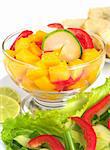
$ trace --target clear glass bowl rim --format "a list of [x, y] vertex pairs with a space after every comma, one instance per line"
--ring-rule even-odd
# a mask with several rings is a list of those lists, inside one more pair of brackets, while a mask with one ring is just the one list
[[[102, 50], [99, 56], [93, 60], [83, 63], [85, 64], [81, 64], [74, 66], [68, 67], [69, 70], [73, 70], [79, 68], [88, 66], [92, 63], [98, 60], [104, 55], [106, 54], [105, 49], [105, 43], [104, 42], [97, 34], [90, 32], [89, 34], [91, 35], [100, 41], [102, 48]], [[13, 33], [7, 36], [2, 43], [2, 50], [4, 55], [10, 59], [20, 64], [25, 65], [28, 67], [35, 69], [37, 69], [37, 66], [35, 66], [31, 64], [26, 63], [19, 60], [17, 60], [6, 53], [5, 45], [6, 43], [7, 42], [14, 36], [21, 33], [23, 30], [20, 30], [20, 31]]]

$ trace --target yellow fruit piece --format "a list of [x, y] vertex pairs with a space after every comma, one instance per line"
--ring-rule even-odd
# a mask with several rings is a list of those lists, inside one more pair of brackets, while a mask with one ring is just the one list
[[16, 55], [16, 59], [26, 63], [30, 63], [31, 64], [40, 60], [41, 59], [37, 56], [36, 56], [29, 51], [24, 49], [25, 50], [20, 50]]
[[43, 40], [47, 33], [43, 31], [40, 30], [36, 32], [35, 37], [35, 41], [38, 42]]
[[56, 56], [54, 52], [46, 52], [48, 53], [44, 53], [42, 56], [42, 62], [48, 67], [57, 65], [61, 62], [59, 57], [57, 55]]
[[48, 75], [48, 71], [45, 65], [40, 61], [39, 61], [35, 64], [35, 68], [33, 69], [28, 70], [26, 74], [26, 75], [30, 80], [34, 80], [42, 76], [47, 76]]
[[36, 86], [41, 90], [45, 90], [49, 91], [50, 89], [50, 91], [55, 89], [55, 87], [50, 81], [48, 78], [49, 77], [44, 76], [40, 78], [39, 78], [36, 80], [35, 81]]
[[30, 43], [29, 48], [29, 49], [33, 54], [37, 56], [41, 56], [42, 52], [42, 50], [33, 42], [34, 43]]
[[83, 60], [79, 59], [75, 59], [75, 60], [69, 62], [68, 65], [71, 66], [75, 66], [79, 65], [84, 64]]
[[99, 59], [97, 62], [94, 62], [85, 68], [86, 73], [87, 75], [87, 79], [89, 83], [90, 84], [91, 84], [95, 81], [98, 76], [100, 72], [100, 68], [102, 61], [101, 63], [101, 59], [99, 63]]
[[88, 62], [93, 60], [100, 56], [100, 52], [99, 52], [94, 48], [92, 49], [88, 49], [84, 50], [81, 58], [84, 62]]
[[37, 89], [38, 89], [34, 82], [30, 80], [25, 76], [24, 77], [22, 81], [21, 85], [25, 90], [29, 91], [33, 91]]
[[57, 56], [59, 56], [61, 52], [61, 49], [56, 49], [58, 50], [54, 50], [53, 53]]
[[[80, 59], [76, 59], [72, 61], [70, 61], [68, 65], [71, 67], [73, 67], [73, 69], [71, 69], [71, 76], [74, 80], [81, 76], [82, 72], [83, 74], [83, 68], [85, 67], [79, 66], [77, 65], [81, 65], [85, 63]], [[74, 68], [75, 67], [77, 68]]]
[[20, 38], [20, 39], [16, 41], [15, 48], [15, 52], [18, 53], [19, 51], [28, 50], [30, 42], [28, 38]]
[[59, 65], [51, 67], [49, 67], [49, 75], [51, 82], [61, 81], [64, 80], [68, 80], [70, 76], [70, 72], [68, 68], [66, 63], [65, 62], [61, 62]]
[[31, 42], [35, 42], [36, 35], [34, 34], [32, 34], [28, 36], [29, 41]]
[[9, 55], [14, 58], [15, 56], [15, 51], [11, 50], [6, 50], [5, 52]]
[[87, 81], [83, 79], [81, 79], [74, 84], [68, 87], [68, 90], [78, 89], [82, 90], [86, 89], [89, 85]]
[[7, 65], [6, 63], [6, 67], [7, 67], [9, 73], [14, 80], [19, 83], [19, 81], [20, 83], [22, 79], [26, 72], [27, 68], [25, 65], [21, 64], [11, 60], [10, 59]]

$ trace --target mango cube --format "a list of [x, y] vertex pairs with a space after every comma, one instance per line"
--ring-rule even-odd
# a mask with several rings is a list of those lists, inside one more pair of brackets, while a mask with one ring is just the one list
[[30, 42], [28, 38], [20, 38], [20, 39], [16, 41], [15, 47], [15, 51], [16, 53], [20, 51], [27, 50], [28, 50]]
[[57, 55], [56, 56], [54, 52], [46, 52], [48, 53], [44, 53], [42, 56], [42, 62], [48, 67], [57, 65], [61, 62], [59, 57]]
[[87, 88], [89, 85], [89, 83], [85, 80], [81, 79], [74, 84], [68, 87], [68, 90], [77, 89], [83, 90]]
[[[76, 59], [74, 60], [69, 62], [69, 66], [74, 68], [72, 69], [71, 70], [71, 76], [73, 79], [74, 80], [81, 76], [83, 72], [83, 68], [85, 68], [81, 66], [77, 67], [79, 65], [81, 65], [85, 63], [80, 59]], [[76, 68], [75, 69], [75, 67], [76, 67]]]
[[33, 54], [37, 56], [41, 56], [42, 52], [42, 50], [33, 42], [34, 43], [30, 43], [29, 48], [29, 49]]
[[35, 42], [36, 35], [34, 34], [32, 34], [28, 36], [29, 41], [31, 42]]
[[16, 59], [26, 63], [30, 63], [31, 64], [40, 60], [41, 59], [37, 56], [36, 56], [29, 51], [24, 49], [25, 50], [20, 50], [16, 55]]
[[29, 91], [33, 91], [37, 89], [38, 89], [34, 82], [30, 80], [25, 76], [24, 78], [23, 76], [22, 84], [21, 84], [25, 90]]
[[10, 56], [14, 58], [15, 56], [15, 51], [11, 50], [6, 50], [6, 53]]
[[99, 52], [94, 48], [92, 49], [88, 49], [84, 50], [81, 58], [84, 62], [92, 61], [93, 60], [100, 56], [100, 52]]
[[35, 36], [35, 40], [36, 42], [43, 41], [44, 37], [46, 36], [46, 32], [40, 30], [36, 32]]
[[8, 67], [9, 72], [14, 80], [17, 82], [20, 82], [25, 74], [27, 69], [25, 65], [21, 64], [11, 60], [9, 60], [7, 65], [6, 63], [7, 68]]
[[31, 80], [35, 80], [35, 79], [40, 77], [43, 76], [47, 76], [48, 75], [48, 71], [45, 65], [40, 61], [39, 61], [35, 64], [35, 68], [33, 69], [29, 69], [26, 74], [27, 77]]
[[49, 67], [49, 75], [51, 82], [55, 82], [59, 81], [68, 80], [70, 76], [70, 72], [68, 68], [66, 63], [65, 62], [61, 62], [59, 65], [51, 67]]
[[36, 86], [41, 90], [46, 90], [51, 91], [55, 89], [55, 87], [50, 81], [48, 78], [49, 77], [44, 76], [40, 78], [39, 78], [36, 80], [35, 81]]

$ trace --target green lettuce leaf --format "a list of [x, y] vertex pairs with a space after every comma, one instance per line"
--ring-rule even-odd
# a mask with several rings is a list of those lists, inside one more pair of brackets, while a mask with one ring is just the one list
[[96, 88], [92, 89], [90, 93], [88, 93], [88, 98], [87, 103], [84, 104], [81, 110], [79, 110], [76, 112], [75, 116], [77, 116], [81, 117], [85, 111], [98, 102], [103, 98], [109, 94], [110, 92], [110, 78], [107, 78], [105, 83], [102, 85]]

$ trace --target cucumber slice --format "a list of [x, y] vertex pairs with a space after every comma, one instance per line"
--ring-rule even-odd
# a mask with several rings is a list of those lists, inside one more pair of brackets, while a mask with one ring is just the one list
[[15, 136], [14, 140], [24, 147], [27, 147], [27, 143], [29, 142], [30, 138], [29, 138], [24, 135], [20, 135], [16, 137]]
[[96, 133], [97, 139], [97, 141], [96, 150], [110, 150], [110, 133], [109, 129], [108, 129], [102, 125], [100, 124], [97, 125], [93, 127]]
[[70, 31], [66, 30], [56, 30], [48, 34], [47, 35], [44, 39], [42, 44], [42, 48], [45, 52], [50, 50], [53, 51], [51, 50], [61, 49], [61, 51], [60, 55], [61, 59], [66, 60], [68, 62], [73, 60], [74, 59], [80, 58], [80, 57], [82, 53], [82, 48], [79, 42], [75, 36]]

